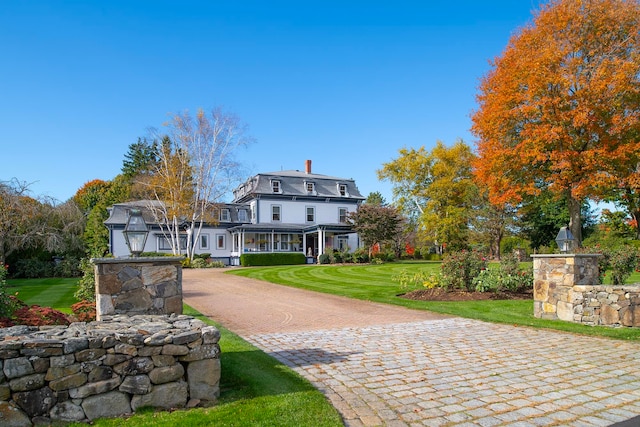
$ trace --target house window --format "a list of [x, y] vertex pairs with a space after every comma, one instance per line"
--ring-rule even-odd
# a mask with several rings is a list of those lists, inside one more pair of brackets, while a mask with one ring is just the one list
[[271, 209], [272, 217], [272, 222], [280, 222], [281, 220], [281, 206], [277, 205], [272, 205]]
[[269, 234], [258, 234], [257, 236], [258, 250], [261, 251], [268, 251], [271, 239], [271, 235]]
[[230, 211], [228, 208], [224, 208], [220, 210], [219, 220], [222, 222], [229, 222], [230, 220]]
[[201, 234], [200, 236], [199, 245], [200, 249], [209, 249], [209, 235], [207, 234]]
[[339, 222], [341, 223], [345, 223], [347, 222], [347, 218], [348, 212], [347, 208], [339, 208]]
[[307, 193], [314, 193], [315, 189], [314, 183], [312, 182], [306, 182], [306, 189]]
[[337, 237], [337, 246], [339, 251], [346, 251], [349, 249], [348, 246], [348, 236], [342, 235], [341, 235]]
[[347, 185], [345, 184], [338, 184], [338, 187], [340, 196], [348, 196], [347, 187]]
[[217, 234], [216, 237], [216, 248], [219, 249], [225, 249], [226, 245], [226, 236], [223, 234]]
[[248, 222], [248, 217], [247, 210], [245, 209], [242, 209], [238, 210], [238, 221], [241, 222]]
[[313, 207], [306, 207], [306, 222], [314, 222], [315, 220], [315, 208]]
[[289, 245], [290, 235], [288, 234], [282, 234], [278, 237], [280, 237], [280, 250], [283, 251], [289, 251]]
[[[172, 247], [169, 239], [163, 236], [159, 236], [161, 237], [158, 237], [158, 249], [161, 250], [172, 250]], [[181, 250], [186, 250], [187, 242], [187, 236], [185, 235], [180, 235], [179, 240], [179, 245]]]
[[280, 181], [278, 180], [272, 180], [271, 182], [272, 188], [272, 192], [275, 193], [281, 193], [281, 188]]

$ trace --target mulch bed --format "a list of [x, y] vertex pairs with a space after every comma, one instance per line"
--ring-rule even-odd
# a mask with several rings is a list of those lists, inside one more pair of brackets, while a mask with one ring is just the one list
[[483, 300], [516, 300], [514, 299], [527, 300], [533, 298], [532, 290], [521, 292], [472, 292], [456, 290], [448, 291], [442, 288], [434, 288], [430, 289], [424, 289], [412, 291], [398, 296], [402, 298], [425, 301], [460, 301]]

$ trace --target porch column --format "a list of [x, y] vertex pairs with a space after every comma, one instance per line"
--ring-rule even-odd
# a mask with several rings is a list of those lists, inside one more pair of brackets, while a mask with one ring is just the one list
[[324, 252], [324, 245], [325, 233], [323, 229], [319, 228], [318, 231], [318, 254], [319, 256], [323, 254]]

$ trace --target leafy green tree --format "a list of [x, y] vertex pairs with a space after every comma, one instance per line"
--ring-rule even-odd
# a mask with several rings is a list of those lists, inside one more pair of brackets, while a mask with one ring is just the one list
[[91, 257], [101, 257], [107, 254], [109, 249], [108, 243], [109, 239], [108, 230], [103, 223], [108, 217], [108, 208], [114, 204], [124, 202], [130, 200], [131, 185], [128, 179], [123, 175], [118, 175], [113, 180], [106, 183], [101, 187], [100, 196], [93, 205], [87, 215], [86, 225], [83, 236], [87, 253]]
[[366, 204], [372, 204], [382, 206], [388, 205], [385, 199], [381, 193], [377, 191], [370, 193], [365, 201]]
[[138, 138], [137, 142], [129, 145], [128, 150], [123, 161], [123, 165], [121, 170], [123, 175], [130, 178], [140, 175], [144, 175], [151, 174], [157, 166], [158, 158], [158, 149], [156, 141], [149, 141], [145, 138]]
[[[532, 249], [537, 250], [542, 247], [547, 247], [554, 248], [556, 244], [555, 242], [559, 229], [569, 223], [570, 218], [568, 206], [566, 201], [558, 198], [549, 192], [543, 192], [539, 196], [527, 198], [520, 208], [518, 225], [520, 226], [519, 234], [529, 240]], [[593, 231], [594, 223], [594, 219], [588, 203], [584, 202], [581, 208], [581, 223], [584, 227], [582, 234], [586, 237]]]

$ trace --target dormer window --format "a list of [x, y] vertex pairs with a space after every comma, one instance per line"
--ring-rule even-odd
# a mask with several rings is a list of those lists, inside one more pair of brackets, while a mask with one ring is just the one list
[[341, 196], [345, 196], [345, 197], [349, 196], [346, 184], [338, 184], [338, 189], [340, 197]]
[[222, 222], [228, 222], [231, 220], [230, 215], [230, 211], [228, 208], [224, 208], [220, 210], [219, 219]]
[[279, 180], [272, 180], [271, 182], [272, 188], [272, 192], [275, 193], [281, 193], [281, 184]]
[[313, 182], [305, 182], [306, 190], [308, 194], [312, 194], [315, 193], [315, 186]]

